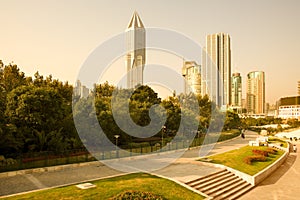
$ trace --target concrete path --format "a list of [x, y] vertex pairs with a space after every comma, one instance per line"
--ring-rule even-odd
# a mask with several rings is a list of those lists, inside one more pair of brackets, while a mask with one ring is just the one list
[[[299, 151], [296, 153], [290, 153], [285, 163], [267, 178], [257, 186], [239, 199], [244, 200], [262, 200], [260, 199], [267, 200], [300, 200], [300, 193], [299, 195], [300, 188], [300, 164]], [[297, 149], [300, 150], [300, 143], [297, 141]]]
[[[205, 165], [198, 161], [194, 160], [199, 159], [199, 153], [201, 149], [199, 148], [193, 148], [195, 149], [188, 150], [184, 153], [182, 157], [178, 159], [172, 164], [160, 170], [154, 172], [156, 174], [171, 178], [181, 182], [187, 182], [201, 177], [212, 173], [220, 170], [221, 169]], [[247, 131], [245, 140], [239, 137], [234, 139], [227, 141], [214, 144], [212, 150], [206, 155], [211, 155], [221, 153], [239, 148], [243, 146], [247, 145], [250, 140], [255, 140], [257, 134], [253, 132]]]
[[[14, 194], [29, 191], [54, 187], [64, 185], [77, 183], [97, 179], [123, 174], [125, 173], [110, 168], [100, 163], [94, 162], [89, 165], [55, 171], [26, 174], [0, 178], [0, 197], [2, 196]], [[195, 148], [186, 151], [181, 158], [177, 159], [175, 162], [162, 169], [154, 171], [154, 173], [160, 175], [183, 182], [197, 178], [211, 173], [218, 170], [217, 168], [205, 166], [194, 160], [199, 157], [199, 152], [200, 148]], [[247, 145], [249, 140], [253, 140], [257, 136], [255, 133], [247, 131], [245, 140], [239, 137], [232, 140], [215, 144], [212, 149], [208, 154], [208, 155], [220, 153], [241, 147]], [[129, 162], [135, 162], [133, 159]]]

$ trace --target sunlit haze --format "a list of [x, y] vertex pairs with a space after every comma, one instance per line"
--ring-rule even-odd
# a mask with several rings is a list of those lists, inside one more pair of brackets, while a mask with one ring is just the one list
[[[173, 30], [185, 35], [200, 44], [200, 46], [205, 46], [205, 35], [221, 32], [227, 33], [231, 36], [232, 64], [232, 73], [240, 71], [243, 81], [243, 98], [245, 98], [245, 81], [247, 73], [257, 70], [264, 71], [266, 75], [266, 101], [272, 104], [276, 102], [280, 97], [293, 95], [297, 95], [297, 81], [300, 80], [299, 74], [300, 30], [300, 0], [267, 0], [263, 1], [257, 0], [249, 1], [227, 0], [204, 0], [174, 1], [169, 0], [161, 1], [116, 0], [106, 1], [92, 0], [88, 1], [78, 0], [63, 0], [59, 1], [47, 0], [28, 0], [24, 1], [10, 0], [0, 0], [0, 22], [1, 26], [0, 49], [0, 58], [6, 64], [13, 62], [28, 76], [32, 76], [36, 71], [45, 76], [52, 74], [54, 78], [64, 81], [68, 81], [73, 84], [76, 80], [77, 75], [82, 64], [92, 51], [103, 42], [115, 35], [124, 32], [134, 11], [138, 12], [146, 28], [155, 27]], [[154, 64], [170, 65], [181, 74], [182, 59], [178, 57], [164, 54], [157, 55], [154, 59], [149, 52], [146, 59], [146, 64]], [[116, 84], [118, 77], [125, 73], [125, 66], [124, 61], [121, 57], [113, 66], [100, 81], [108, 80], [111, 84]]]

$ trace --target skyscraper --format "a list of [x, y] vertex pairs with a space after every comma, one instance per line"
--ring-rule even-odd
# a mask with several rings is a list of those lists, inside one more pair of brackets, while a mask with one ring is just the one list
[[265, 73], [261, 71], [254, 71], [247, 74], [247, 98], [246, 96], [247, 112], [250, 114], [265, 114]]
[[300, 97], [300, 81], [298, 81], [298, 94]]
[[231, 104], [231, 54], [230, 35], [223, 33], [219, 33], [215, 34], [207, 35], [206, 40], [206, 49], [202, 57], [203, 62], [202, 65], [203, 85], [203, 95], [208, 94], [212, 101], [213, 101], [219, 106], [227, 106]]
[[126, 57], [127, 82], [127, 87], [129, 88], [133, 88], [139, 84], [143, 85], [143, 73], [145, 62], [145, 54], [146, 56], [145, 48], [145, 44], [146, 40], [145, 35], [145, 29], [143, 24], [137, 12], [134, 12], [132, 17], [126, 30], [126, 48], [127, 52]]
[[240, 75], [240, 73], [233, 73], [231, 82], [232, 84], [231, 90], [232, 88], [231, 97], [231, 105], [233, 106], [237, 106], [242, 107], [242, 79]]
[[200, 95], [201, 93], [201, 82], [200, 65], [199, 65], [194, 61], [184, 61], [184, 64], [182, 70], [182, 74], [185, 79], [185, 93], [189, 93], [191, 92], [197, 95]]
[[87, 98], [90, 93], [90, 90], [79, 81], [81, 80], [77, 80], [75, 84], [74, 91], [74, 95], [81, 98]]

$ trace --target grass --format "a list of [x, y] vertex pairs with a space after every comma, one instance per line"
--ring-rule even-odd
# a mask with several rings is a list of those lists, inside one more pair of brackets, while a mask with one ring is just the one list
[[227, 166], [250, 175], [254, 175], [273, 163], [274, 162], [283, 155], [283, 151], [278, 150], [276, 154], [271, 154], [267, 157], [266, 161], [260, 162], [257, 161], [252, 163], [251, 165], [245, 163], [243, 160], [245, 157], [253, 155], [252, 150], [255, 149], [263, 150], [269, 148], [267, 147], [262, 147], [264, 146], [256, 147], [250, 146], [246, 146], [239, 149], [234, 150], [224, 153], [211, 156], [208, 157], [209, 162], [220, 164]]
[[287, 148], [287, 142], [275, 137], [269, 137], [268, 142], [271, 143], [275, 144], [273, 143], [277, 144], [275, 143], [279, 144], [277, 143], [282, 144], [282, 147]]
[[11, 197], [5, 198], [10, 200], [13, 199], [21, 199], [23, 200], [28, 199], [32, 200], [45, 199], [49, 200], [52, 199], [66, 199], [70, 200], [75, 199], [109, 199], [125, 191], [131, 190], [147, 192], [151, 192], [153, 194], [161, 196], [167, 199], [182, 200], [204, 199], [205, 198], [191, 191], [176, 183], [166, 179], [160, 178], [156, 176], [148, 174], [142, 173], [137, 173], [111, 178], [103, 179], [96, 181], [90, 182], [97, 186], [97, 187], [84, 190], [79, 189], [74, 185], [52, 189], [29, 193], [22, 195]]

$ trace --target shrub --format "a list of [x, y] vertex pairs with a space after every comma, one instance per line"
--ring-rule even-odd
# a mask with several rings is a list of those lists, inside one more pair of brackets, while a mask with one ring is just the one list
[[267, 155], [268, 157], [268, 152], [263, 150], [254, 149], [252, 150], [253, 154], [258, 155], [262, 155], [266, 157]]
[[150, 200], [165, 200], [167, 199], [163, 197], [158, 195], [152, 194], [154, 193], [139, 191], [130, 191], [132, 190], [123, 192], [112, 198], [110, 199], [113, 200], [130, 200], [132, 199], [141, 200], [145, 199]]
[[17, 161], [11, 158], [8, 158], [0, 161], [0, 165], [1, 167], [5, 166], [9, 166], [17, 164]]
[[270, 154], [276, 154], [277, 152], [278, 151], [272, 148], [268, 148], [264, 151]]
[[267, 158], [263, 155], [251, 155], [253, 156], [248, 156], [244, 158], [244, 162], [247, 164], [251, 165], [253, 163], [251, 162], [258, 161], [265, 161], [266, 159]]
[[133, 141], [133, 143], [129, 143], [129, 147], [134, 148], [146, 147], [150, 146], [149, 142], [134, 143]]

